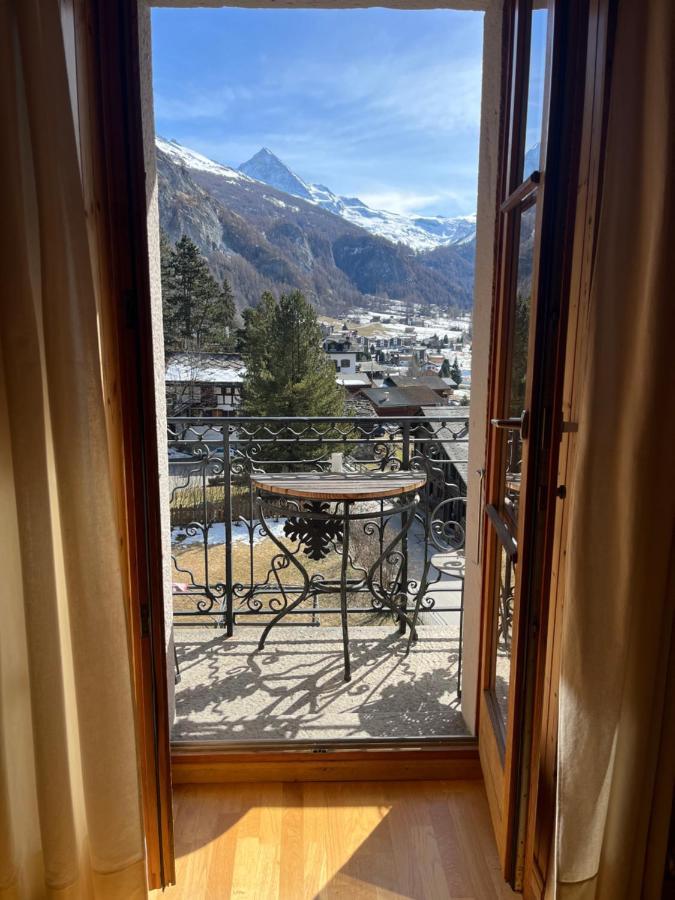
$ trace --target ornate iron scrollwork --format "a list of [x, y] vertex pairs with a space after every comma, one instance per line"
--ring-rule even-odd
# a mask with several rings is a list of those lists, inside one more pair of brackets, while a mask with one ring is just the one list
[[303, 553], [313, 560], [320, 560], [326, 557], [331, 550], [333, 541], [341, 541], [343, 536], [343, 523], [341, 518], [330, 516], [330, 505], [324, 502], [314, 501], [304, 505], [307, 512], [311, 513], [313, 517], [292, 516], [287, 519], [283, 528], [284, 534], [290, 539], [303, 545]]

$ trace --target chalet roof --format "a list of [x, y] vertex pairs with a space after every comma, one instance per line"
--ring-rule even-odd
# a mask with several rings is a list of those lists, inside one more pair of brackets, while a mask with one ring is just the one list
[[390, 375], [388, 379], [394, 387], [401, 388], [423, 386], [435, 391], [447, 391], [449, 386], [442, 378], [432, 373], [417, 376], [399, 375]]
[[433, 406], [442, 402], [438, 395], [424, 385], [416, 385], [403, 388], [392, 387], [374, 388], [366, 389], [361, 392], [376, 408], [388, 408]]
[[165, 381], [171, 383], [193, 383], [242, 384], [246, 372], [246, 367], [241, 357], [237, 354], [227, 354], [192, 352], [174, 353], [167, 359], [165, 371]]
[[357, 355], [359, 351], [348, 344], [346, 345], [342, 344], [338, 345], [328, 345], [328, 343], [324, 345], [324, 352], [328, 354], [339, 355], [350, 354]]
[[387, 370], [387, 366], [381, 363], [376, 362], [371, 360], [365, 360], [358, 363], [360, 372], [382, 372]]
[[423, 407], [420, 412], [424, 416], [436, 417], [443, 416], [444, 422], [430, 422], [428, 427], [440, 442], [447, 459], [451, 461], [466, 485], [468, 474], [468, 429], [469, 407], [444, 407], [440, 409], [433, 407]]
[[371, 380], [367, 373], [363, 372], [351, 374], [338, 374], [336, 378], [337, 383], [346, 387], [356, 387], [354, 386], [370, 387], [371, 384]]
[[379, 408], [394, 407], [400, 407], [409, 405], [407, 397], [399, 390], [392, 388], [370, 388], [360, 391], [361, 395], [365, 397], [375, 406]]

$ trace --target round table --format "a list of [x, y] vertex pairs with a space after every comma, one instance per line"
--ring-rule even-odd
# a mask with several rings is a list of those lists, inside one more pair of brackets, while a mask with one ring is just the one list
[[[406, 654], [416, 636], [416, 623], [421, 601], [426, 589], [429, 563], [425, 558], [422, 576], [415, 592], [412, 617], [408, 612], [408, 584], [402, 576], [405, 571], [403, 554], [395, 547], [403, 542], [412, 524], [419, 501], [419, 491], [426, 485], [426, 475], [415, 472], [368, 472], [364, 473], [294, 473], [251, 475], [251, 484], [255, 493], [260, 527], [279, 549], [289, 564], [302, 575], [303, 585], [297, 598], [289, 600], [281, 586], [283, 606], [264, 628], [259, 643], [262, 650], [271, 629], [310, 595], [316, 575], [310, 576], [298, 557], [300, 547], [293, 551], [274, 534], [267, 521], [264, 510], [286, 518], [284, 534], [302, 547], [303, 553], [311, 559], [320, 561], [337, 545], [341, 546], [340, 611], [342, 629], [345, 681], [351, 680], [348, 625], [348, 592], [366, 586], [381, 607], [388, 607], [399, 624], [407, 624], [410, 630]], [[359, 582], [348, 582], [350, 531], [355, 522], [380, 519], [384, 521], [398, 515], [402, 516], [400, 527]], [[383, 584], [377, 574], [383, 562], [394, 558], [397, 553], [401, 561], [393, 581]], [[382, 501], [374, 509], [371, 501]], [[371, 502], [368, 509], [362, 505]]]

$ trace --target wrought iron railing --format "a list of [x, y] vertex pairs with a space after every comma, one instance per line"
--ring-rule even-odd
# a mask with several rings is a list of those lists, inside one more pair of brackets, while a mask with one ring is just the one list
[[[253, 473], [295, 471], [369, 471], [424, 470], [428, 480], [402, 549], [403, 583], [417, 589], [425, 558], [432, 562], [420, 623], [444, 624], [450, 614], [458, 614], [460, 631], [463, 616], [468, 416], [455, 409], [438, 415], [411, 417], [265, 418], [234, 417], [170, 418], [168, 435], [174, 602], [174, 625], [209, 625], [223, 628], [229, 637], [240, 626], [266, 623], [293, 592], [290, 571], [280, 563], [270, 540], [264, 540], [257, 514], [250, 478]], [[340, 614], [334, 595], [341, 548], [337, 536], [330, 554], [315, 564], [323, 567], [306, 605], [294, 610], [283, 623], [319, 625]], [[364, 519], [361, 538], [351, 548], [350, 565], [361, 571], [370, 555], [376, 559], [386, 545], [387, 518]], [[374, 624], [392, 613], [380, 607], [357, 577], [348, 612], [363, 624]], [[452, 602], [441, 602], [439, 585], [443, 584]], [[277, 522], [280, 538], [284, 538], [283, 521]]]

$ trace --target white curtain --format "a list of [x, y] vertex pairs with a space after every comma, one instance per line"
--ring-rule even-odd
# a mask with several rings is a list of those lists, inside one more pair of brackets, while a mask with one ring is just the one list
[[146, 897], [143, 837], [128, 643], [103, 403], [95, 294], [91, 268], [60, 9], [58, 0], [0, 0], [0, 160], [2, 209], [0, 339], [0, 898], [128, 899]]
[[675, 518], [675, 5], [671, 0], [619, 0], [601, 213], [592, 288], [590, 351], [580, 418], [578, 469], [571, 516], [561, 675], [556, 883], [558, 897], [610, 900], [660, 896], [675, 760], [675, 739], [673, 622], [675, 601], [673, 529]]

